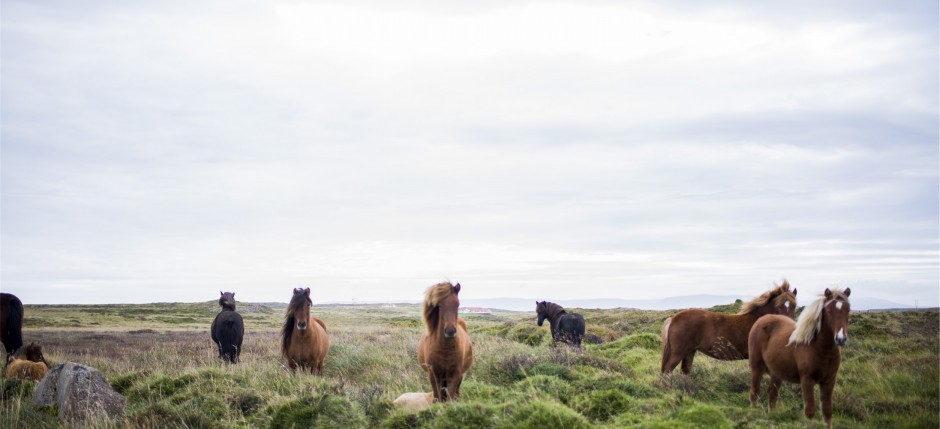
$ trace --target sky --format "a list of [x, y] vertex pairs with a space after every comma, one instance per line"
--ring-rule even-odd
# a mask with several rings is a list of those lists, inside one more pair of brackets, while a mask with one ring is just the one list
[[654, 2], [428, 1], [167, 1], [161, 2], [4, 0], [0, 21], [0, 290], [18, 295], [26, 304], [188, 302], [215, 300], [219, 291], [235, 291], [238, 301], [287, 302], [294, 287], [311, 287], [313, 302], [420, 301], [427, 286], [446, 280], [461, 283], [463, 298], [516, 297], [558, 301], [580, 298], [650, 299], [696, 294], [757, 296], [786, 278], [798, 289], [801, 306], [828, 287], [852, 287], [853, 295], [922, 306], [940, 306], [940, 39], [937, 1]]

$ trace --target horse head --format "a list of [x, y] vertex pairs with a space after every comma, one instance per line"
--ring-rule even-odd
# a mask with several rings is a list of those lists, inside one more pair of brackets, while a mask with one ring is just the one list
[[547, 317], [548, 313], [547, 305], [545, 301], [541, 302], [536, 301], [536, 310], [538, 318], [537, 323], [538, 326], [542, 326], [544, 321]]
[[796, 302], [797, 289], [795, 288], [791, 291], [785, 289], [781, 289], [779, 298], [772, 301], [774, 306], [773, 313], [784, 315], [792, 319], [794, 317], [797, 305]]
[[461, 285], [458, 283], [453, 286], [450, 294], [438, 303], [439, 317], [439, 325], [445, 338], [452, 339], [456, 337], [457, 331], [457, 321], [459, 305], [459, 300], [458, 295]]
[[307, 329], [310, 316], [310, 307], [312, 303], [310, 296], [310, 288], [295, 288], [293, 291], [293, 296], [289, 308], [294, 319], [296, 327], [299, 331], [303, 331]]
[[16, 352], [12, 355], [12, 359], [7, 360], [18, 359], [26, 360], [34, 362], [45, 362], [41, 347], [38, 343], [33, 342], [28, 345], [24, 345]]
[[848, 300], [851, 291], [849, 287], [842, 292], [836, 291], [834, 292], [827, 288], [824, 293], [826, 303], [823, 310], [824, 314], [824, 321], [834, 334], [834, 340], [837, 345], [844, 345], [847, 341], [848, 317], [850, 310], [850, 304]]
[[220, 290], [220, 294], [219, 305], [225, 310], [230, 310], [234, 311], [236, 307], [235, 296], [234, 292], [221, 292]]

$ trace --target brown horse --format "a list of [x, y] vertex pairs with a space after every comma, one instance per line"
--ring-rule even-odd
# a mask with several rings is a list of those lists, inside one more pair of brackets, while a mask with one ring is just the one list
[[423, 308], [423, 318], [427, 331], [423, 334], [418, 347], [418, 363], [429, 375], [434, 401], [458, 401], [460, 394], [459, 389], [464, 375], [473, 363], [472, 345], [465, 322], [458, 316], [460, 284], [452, 285], [449, 281], [432, 286], [427, 290]]
[[20, 348], [12, 355], [5, 368], [5, 373], [8, 378], [17, 378], [25, 380], [38, 381], [42, 379], [48, 370], [49, 366], [42, 353], [41, 346], [35, 343], [31, 343]]
[[815, 385], [819, 383], [824, 419], [828, 427], [832, 428], [832, 396], [841, 359], [840, 346], [846, 344], [850, 306], [848, 299], [851, 290], [847, 288], [844, 292], [838, 289], [826, 289], [823, 295], [805, 308], [796, 322], [789, 318], [773, 315], [761, 318], [752, 328], [749, 335], [749, 363], [751, 370], [750, 403], [754, 407], [759, 397], [760, 384], [765, 371], [772, 376], [768, 388], [769, 409], [773, 410], [778, 398], [781, 381], [801, 383], [805, 417], [813, 418], [816, 411], [814, 392]]
[[744, 305], [737, 315], [725, 315], [699, 309], [690, 309], [679, 312], [665, 321], [662, 330], [662, 350], [661, 371], [663, 375], [670, 374], [681, 361], [683, 374], [690, 374], [695, 353], [699, 351], [710, 357], [722, 360], [739, 360], [748, 358], [748, 334], [752, 326], [761, 316], [769, 314], [781, 314], [792, 318], [796, 307], [796, 288], [791, 293], [789, 284], [785, 279], [782, 284], [763, 294]]
[[330, 345], [329, 338], [324, 322], [318, 318], [310, 315], [311, 300], [309, 288], [304, 289], [296, 288], [286, 311], [285, 323], [282, 329], [282, 341], [281, 348], [282, 356], [286, 359], [291, 370], [295, 371], [297, 367], [315, 374], [320, 374]]
[[0, 341], [3, 345], [7, 356], [7, 362], [11, 359], [13, 353], [23, 345], [22, 336], [22, 329], [24, 313], [24, 308], [20, 299], [14, 295], [7, 293], [0, 293]]

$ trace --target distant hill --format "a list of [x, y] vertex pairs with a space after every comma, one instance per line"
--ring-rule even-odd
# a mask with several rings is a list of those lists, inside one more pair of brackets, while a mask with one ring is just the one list
[[[562, 300], [553, 301], [565, 307], [592, 309], [629, 308], [648, 310], [661, 310], [695, 308], [706, 308], [733, 303], [738, 299], [746, 302], [754, 297], [726, 295], [691, 295], [671, 297], [655, 300], [629, 300], [613, 298]], [[461, 306], [473, 306], [514, 311], [535, 311], [535, 299], [511, 298], [488, 298], [484, 299], [461, 299]], [[860, 311], [882, 309], [912, 309], [912, 306], [877, 298], [865, 297], [853, 297], [851, 301], [852, 309]], [[807, 301], [800, 298], [799, 304], [804, 306]]]

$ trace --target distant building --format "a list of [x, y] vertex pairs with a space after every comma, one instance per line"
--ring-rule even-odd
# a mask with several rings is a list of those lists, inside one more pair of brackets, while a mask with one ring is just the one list
[[459, 307], [459, 313], [464, 314], [492, 314], [492, 312], [489, 308], [479, 307]]

